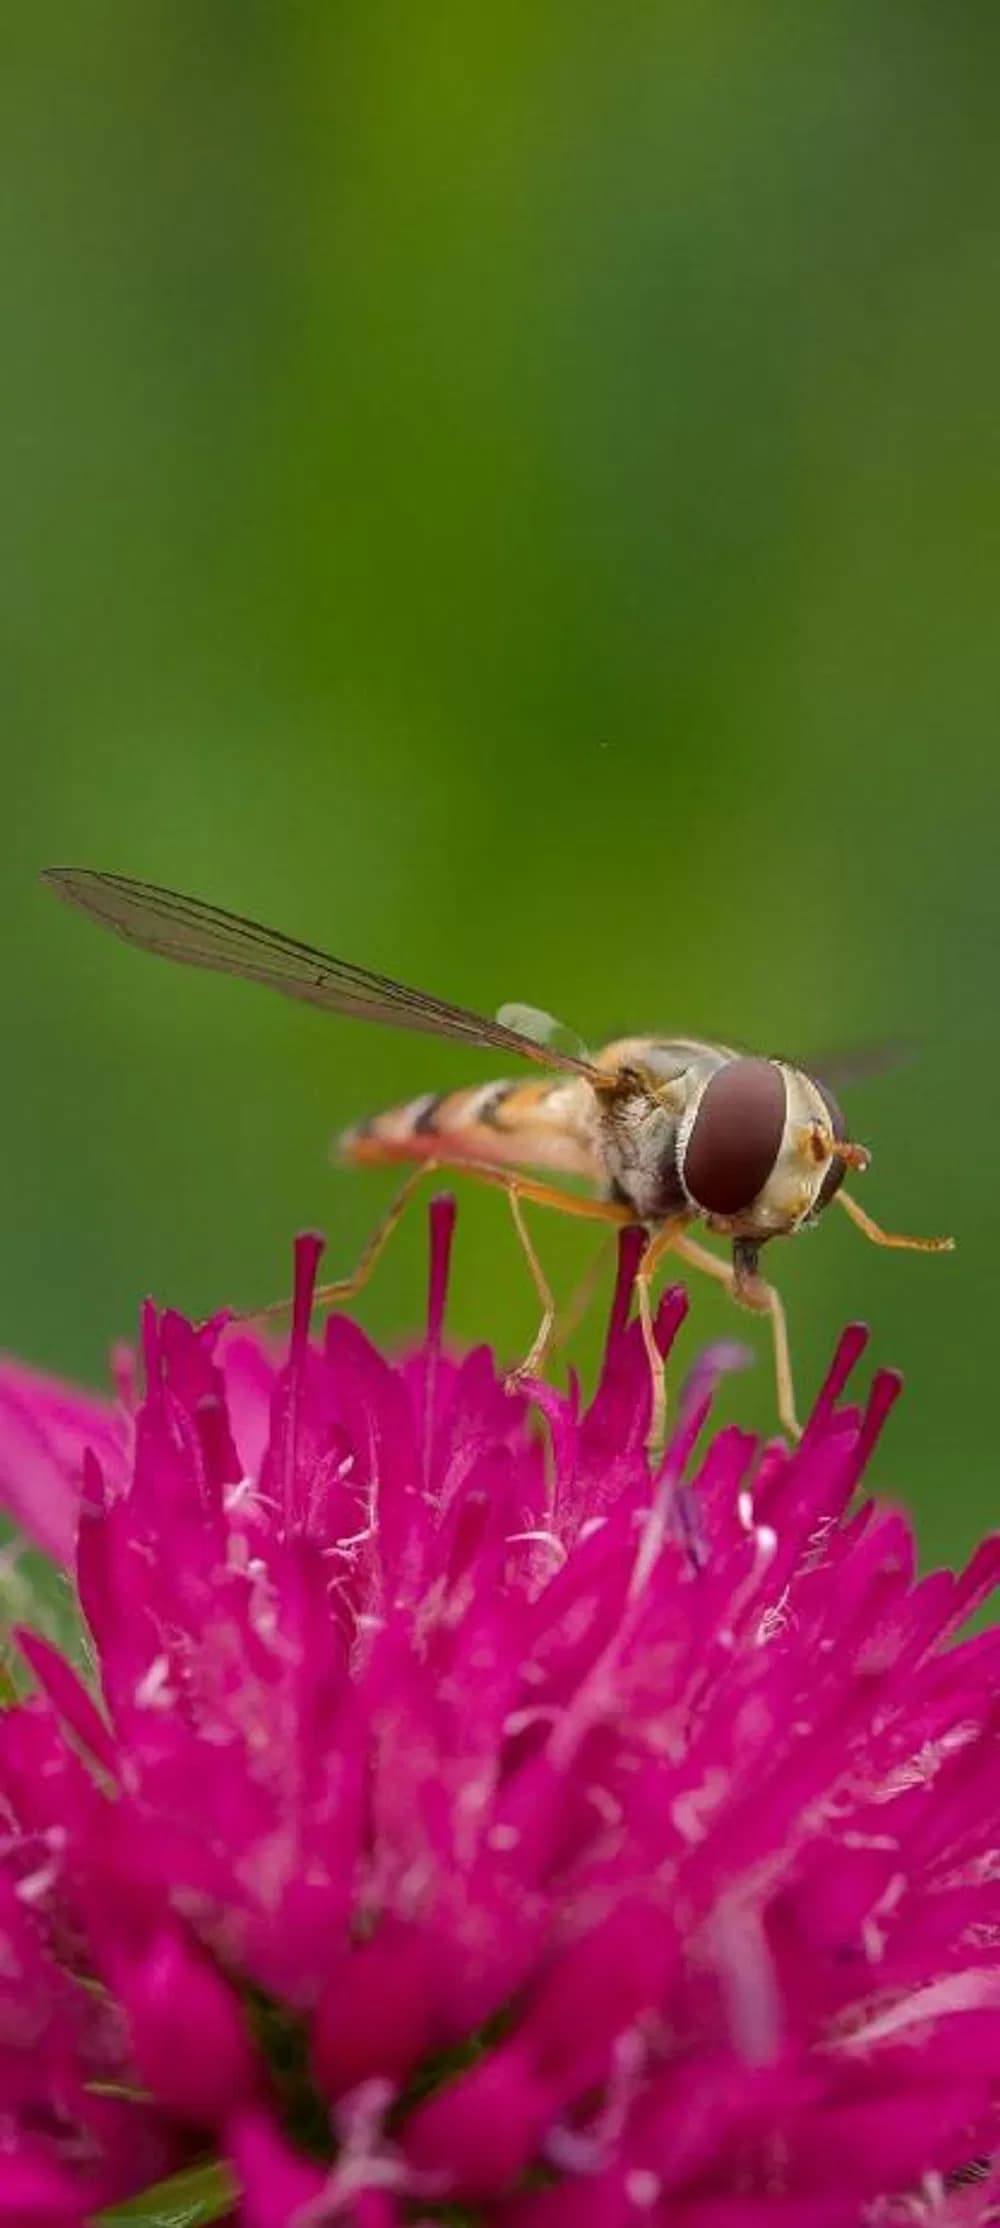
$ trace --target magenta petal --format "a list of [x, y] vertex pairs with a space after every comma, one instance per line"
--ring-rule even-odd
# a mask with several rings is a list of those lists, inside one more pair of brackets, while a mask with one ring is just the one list
[[63, 1566], [72, 1564], [84, 1453], [88, 1447], [96, 1448], [102, 1460], [120, 1470], [125, 1466], [110, 1404], [94, 1396], [73, 1393], [59, 1383], [5, 1359], [0, 1362], [0, 1503], [12, 1520], [39, 1546]]
[[649, 2210], [649, 2193], [656, 2190], [655, 2177], [637, 2170], [631, 2178], [636, 2195], [630, 2194], [629, 2177], [619, 2168], [601, 2176], [575, 2177], [516, 2197], [503, 2207], [505, 2228], [581, 2228], [585, 2221], [585, 2228], [634, 2228], [642, 2216], [643, 2204]]
[[241, 2009], [231, 1988], [203, 1955], [175, 1929], [164, 1929], [140, 1956], [121, 1951], [111, 1960], [118, 1991], [129, 2017], [137, 2060], [145, 2081], [166, 2111], [197, 2128], [221, 2125], [258, 2084], [258, 2069]]
[[[920, 1575], [908, 1517], [855, 1492], [899, 1385], [878, 1371], [863, 1410], [843, 1399], [865, 1335], [847, 1332], [800, 1446], [709, 1427], [718, 1348], [673, 1389], [672, 1440], [654, 1473], [646, 1456], [650, 1369], [631, 1306], [637, 1236], [625, 1236], [601, 1382], [589, 1406], [556, 1380], [511, 1397], [487, 1348], [456, 1357], [442, 1342], [453, 1210], [434, 1204], [427, 1337], [399, 1360], [339, 1315], [320, 1334], [308, 1321], [319, 1241], [300, 1244], [288, 1356], [234, 1325], [145, 1311], [143, 1395], [124, 1373], [122, 1415], [0, 1369], [0, 1458], [38, 1490], [65, 1551], [73, 1521], [88, 1651], [79, 1672], [31, 1632], [19, 1639], [40, 1691], [0, 1712], [0, 2224], [57, 2228], [214, 2155], [232, 2161], [243, 2228], [382, 2228], [474, 2214], [488, 2228], [867, 2228], [928, 2218], [946, 2228], [982, 2228], [1000, 2186], [1000, 1704], [1000, 1631], [953, 1638], [1000, 1577], [998, 1543], [986, 1541], [963, 1574]], [[668, 1347], [686, 1302], [678, 1290], [661, 1301], [656, 1336]]]
[[945, 2071], [939, 2086], [893, 2097], [877, 2096], [809, 2116], [807, 2141], [794, 2141], [788, 2167], [790, 2182], [796, 2190], [823, 2195], [832, 2185], [861, 2199], [888, 2188], [904, 2188], [919, 2181], [952, 2146], [949, 2166], [953, 2169], [966, 2159], [968, 2138], [959, 2132], [961, 2090], [950, 2082]]
[[554, 2098], [535, 2078], [523, 2053], [510, 2048], [486, 2059], [472, 2071], [438, 2091], [412, 2114], [403, 2137], [406, 2156], [420, 2175], [439, 2182], [444, 2196], [461, 2201], [484, 2201], [510, 2189], [538, 2149], [543, 2130], [555, 2113]]
[[254, 1479], [259, 1474], [269, 1435], [271, 1402], [277, 1365], [273, 1355], [256, 1336], [237, 1326], [227, 1328], [220, 1337], [217, 1353], [224, 1380], [231, 1428], [244, 1475]]
[[431, 2039], [435, 1949], [430, 1939], [420, 1932], [388, 1926], [368, 1944], [360, 1944], [335, 1971], [317, 2007], [313, 2029], [313, 2059], [317, 2080], [324, 2093], [333, 2097], [375, 2076], [398, 2082], [427, 2049]]
[[254, 2109], [235, 2114], [228, 2129], [226, 2153], [237, 2174], [240, 2186], [240, 2228], [295, 2228], [300, 2216], [306, 2216], [319, 2227], [319, 2213], [313, 2211], [327, 2184], [328, 2172], [306, 2161], [291, 2148], [266, 2112]]
[[97, 1763], [113, 1778], [117, 1772], [118, 1753], [114, 1740], [92, 1699], [71, 1667], [52, 1645], [42, 1637], [24, 1629], [18, 1629], [13, 1636], [57, 1712]]
[[92, 2216], [93, 2198], [81, 2187], [79, 2177], [36, 2156], [4, 2157], [0, 2151], [0, 2223], [3, 2228], [83, 2228]]
[[[771, 2192], [760, 2194], [732, 2195], [697, 2195], [670, 2209], [671, 2228], [712, 2228], [780, 2228], [810, 2228], [865, 2228], [865, 2216], [840, 2195], [798, 2198], [782, 2193], [778, 2199]], [[951, 2215], [946, 2213], [939, 2216], [941, 2228], [955, 2228]], [[905, 2212], [900, 2219], [900, 2228], [910, 2228]]]
[[393, 2198], [384, 2189], [368, 2188], [360, 2191], [354, 2200], [354, 2217], [357, 2228], [395, 2228], [403, 2219], [410, 2220], [414, 2217], [410, 2207], [404, 2216]]

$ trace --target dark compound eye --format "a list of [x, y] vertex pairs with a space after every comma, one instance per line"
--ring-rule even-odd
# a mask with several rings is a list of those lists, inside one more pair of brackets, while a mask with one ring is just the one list
[[[848, 1166], [841, 1158], [835, 1158], [830, 1161], [812, 1211], [816, 1215], [830, 1202], [844, 1180]], [[837, 1101], [827, 1087], [816, 1078], [811, 1078], [826, 1107], [831, 1131], [836, 1140], [843, 1140], [847, 1133], [844, 1117]]]
[[708, 1213], [726, 1216], [738, 1214], [750, 1206], [770, 1176], [780, 1151], [786, 1118], [786, 1085], [781, 1069], [765, 1058], [733, 1058], [711, 1078], [703, 1092], [687, 1143], [681, 1173], [686, 1189], [695, 1203]]

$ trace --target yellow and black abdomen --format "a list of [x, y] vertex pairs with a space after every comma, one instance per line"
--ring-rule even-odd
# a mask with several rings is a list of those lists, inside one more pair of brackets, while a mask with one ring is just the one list
[[592, 1095], [584, 1083], [561, 1080], [498, 1081], [481, 1086], [427, 1094], [354, 1125], [336, 1141], [335, 1156], [353, 1165], [432, 1161], [548, 1168], [600, 1179], [601, 1169], [592, 1135]]

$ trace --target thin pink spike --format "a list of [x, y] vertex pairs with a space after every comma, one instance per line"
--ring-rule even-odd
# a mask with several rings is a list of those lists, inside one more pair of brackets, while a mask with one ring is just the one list
[[308, 1342], [312, 1306], [319, 1264], [325, 1247], [325, 1240], [319, 1234], [306, 1232], [296, 1239], [294, 1251], [294, 1284], [293, 1312], [289, 1346], [289, 1359], [292, 1363], [300, 1357]]
[[838, 1342], [828, 1373], [822, 1384], [811, 1411], [805, 1434], [806, 1439], [827, 1422], [841, 1393], [869, 1342], [870, 1333], [867, 1325], [857, 1322], [846, 1326]]
[[427, 1316], [427, 1343], [434, 1351], [440, 1347], [450, 1274], [451, 1255], [457, 1210], [455, 1196], [450, 1193], [440, 1193], [432, 1199], [429, 1211], [429, 1270]]

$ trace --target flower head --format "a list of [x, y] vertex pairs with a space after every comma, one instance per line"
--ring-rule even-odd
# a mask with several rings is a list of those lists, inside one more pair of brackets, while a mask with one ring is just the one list
[[[293, 1328], [284, 1360], [243, 1329], [146, 1311], [141, 1396], [122, 1368], [114, 1411], [13, 1369], [0, 1373], [0, 1475], [18, 1519], [72, 1559], [88, 1640], [80, 1665], [27, 1629], [17, 1643], [32, 1684], [0, 1714], [0, 2228], [62, 2228], [160, 2185], [143, 2218], [241, 2221], [249, 2228], [475, 2220], [511, 2228], [765, 2228], [985, 2221], [1000, 2199], [1000, 1754], [997, 1631], [954, 1637], [996, 1580], [1000, 1541], [986, 1541], [963, 1574], [916, 1578], [911, 1530], [900, 1511], [857, 1496], [863, 1471], [898, 1387], [882, 1373], [861, 1410], [842, 1401], [865, 1334], [848, 1330], [798, 1449], [723, 1429], [698, 1452], [722, 1355], [707, 1355], [680, 1397], [672, 1443], [653, 1471], [645, 1454], [650, 1378], [637, 1326], [627, 1321], [634, 1253], [625, 1240], [601, 1380], [591, 1404], [545, 1385], [511, 1396], [486, 1349], [453, 1356], [440, 1335], [453, 1210], [432, 1208], [432, 1300], [425, 1342], [391, 1362], [343, 1315], [309, 1338], [318, 1243], [299, 1241]], [[657, 1333], [665, 1350], [684, 1312], [679, 1290], [662, 1301]]]

